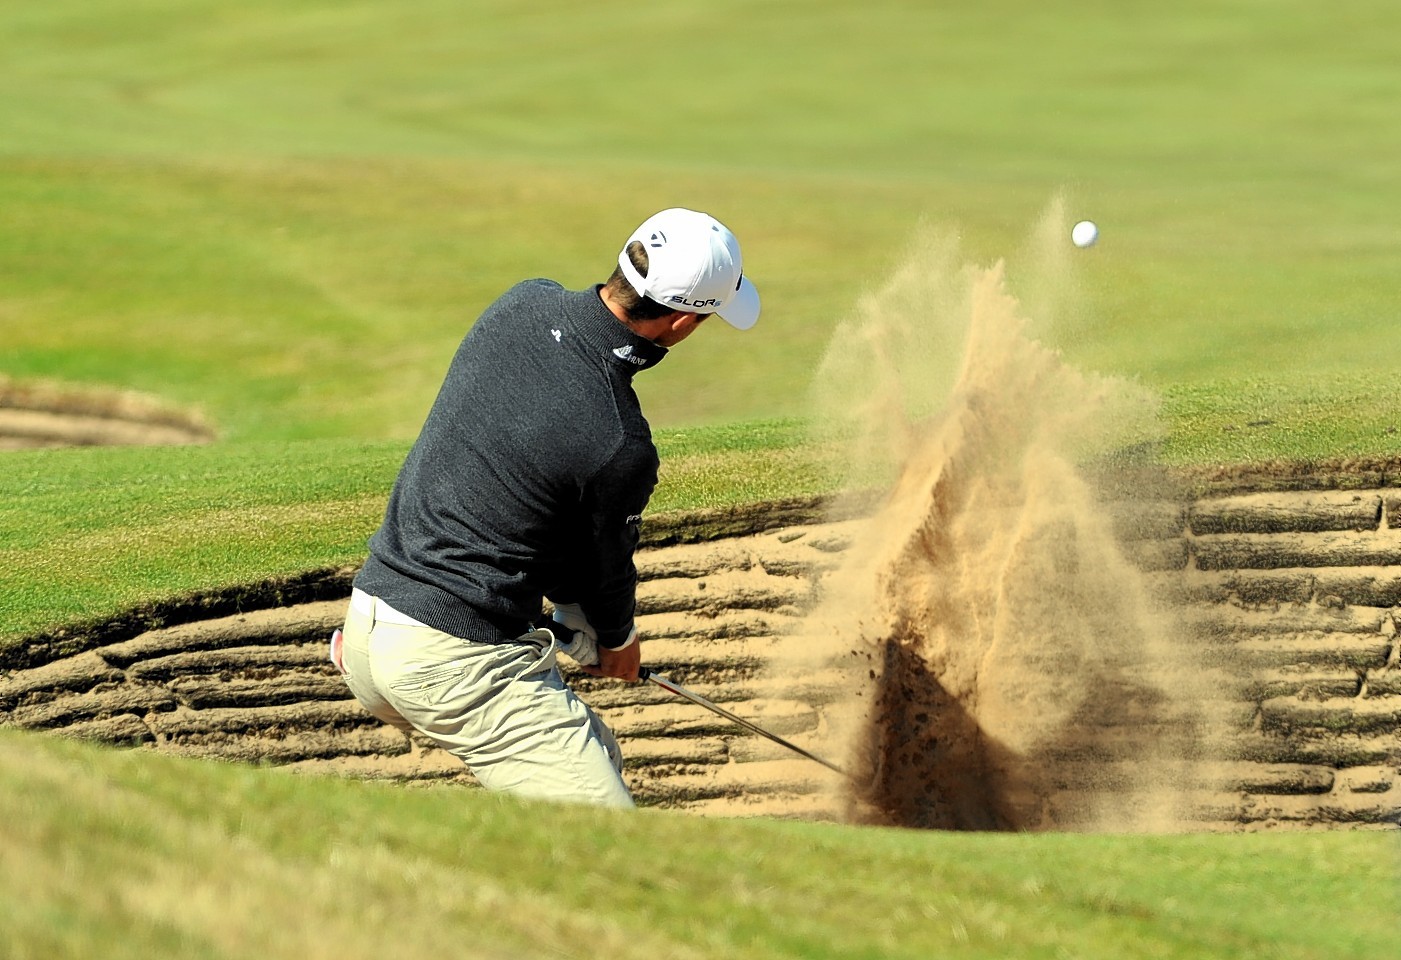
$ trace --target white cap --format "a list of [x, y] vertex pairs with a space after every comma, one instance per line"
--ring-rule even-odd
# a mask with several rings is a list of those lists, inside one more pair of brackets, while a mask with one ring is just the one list
[[[682, 312], [716, 313], [732, 326], [741, 330], [749, 329], [757, 322], [760, 308], [758, 291], [743, 274], [739, 243], [731, 231], [710, 215], [683, 208], [669, 208], [650, 217], [632, 233], [619, 256], [619, 264], [624, 275], [637, 293]], [[626, 247], [634, 241], [642, 242], [648, 253], [648, 274], [644, 278], [631, 263]]]

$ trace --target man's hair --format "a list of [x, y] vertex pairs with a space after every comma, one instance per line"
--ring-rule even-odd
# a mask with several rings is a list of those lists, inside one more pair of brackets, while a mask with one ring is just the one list
[[[611, 300], [620, 306], [629, 319], [639, 321], [649, 320], [675, 312], [674, 308], [638, 294], [624, 275], [621, 266], [617, 266], [605, 284]], [[639, 241], [631, 241], [625, 250], [631, 262], [641, 276], [646, 277], [648, 272], [649, 259], [645, 246]]]

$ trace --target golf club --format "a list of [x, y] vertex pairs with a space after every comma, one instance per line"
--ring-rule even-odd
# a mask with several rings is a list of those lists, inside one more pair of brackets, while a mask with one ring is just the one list
[[672, 693], [703, 707], [735, 723], [806, 757], [844, 776], [851, 777], [846, 771], [832, 763], [763, 728], [688, 690], [683, 686], [644, 666], [639, 669], [639, 678], [653, 683]]

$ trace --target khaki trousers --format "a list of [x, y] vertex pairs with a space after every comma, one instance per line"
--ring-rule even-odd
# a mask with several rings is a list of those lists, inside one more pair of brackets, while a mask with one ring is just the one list
[[549, 630], [531, 631], [511, 643], [489, 644], [464, 640], [410, 620], [376, 599], [360, 593], [349, 610], [343, 631], [342, 667], [349, 689], [375, 717], [406, 732], [417, 730], [463, 761], [486, 788], [528, 797], [632, 808], [633, 800], [621, 776], [622, 756], [615, 738], [604, 722], [564, 684], [556, 662], [557, 644]]

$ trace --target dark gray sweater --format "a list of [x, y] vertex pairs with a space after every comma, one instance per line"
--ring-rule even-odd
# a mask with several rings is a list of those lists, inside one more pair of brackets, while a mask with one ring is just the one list
[[542, 599], [580, 604], [605, 647], [621, 646], [633, 625], [636, 579], [634, 560], [641, 516], [657, 480], [658, 456], [631, 384], [634, 373], [659, 363], [668, 351], [631, 331], [609, 312], [595, 288], [572, 292], [547, 279], [518, 283], [487, 309], [460, 344], [438, 396], [393, 488], [383, 524], [370, 541], [370, 555], [354, 584], [428, 626], [465, 638], [496, 643], [519, 636], [541, 615]]

